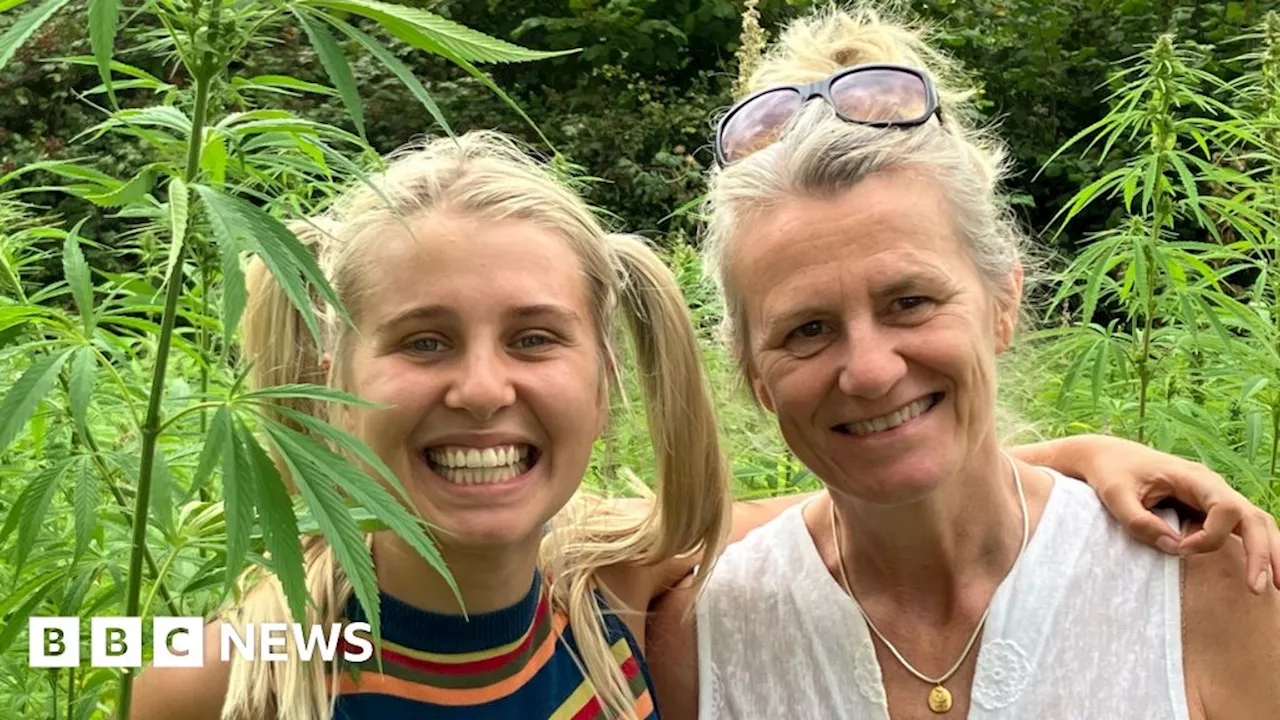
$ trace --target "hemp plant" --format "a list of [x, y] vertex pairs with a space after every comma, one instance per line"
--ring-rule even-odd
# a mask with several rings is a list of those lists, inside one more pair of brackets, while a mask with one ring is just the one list
[[[1184, 391], [1195, 394], [1195, 386], [1180, 388], [1168, 367], [1179, 353], [1190, 374], [1203, 364], [1204, 346], [1196, 331], [1214, 319], [1205, 313], [1203, 297], [1224, 294], [1221, 278], [1239, 269], [1239, 249], [1223, 237], [1257, 236], [1257, 226], [1245, 220], [1253, 214], [1239, 207], [1238, 188], [1249, 183], [1248, 176], [1220, 160], [1232, 153], [1231, 143], [1220, 130], [1237, 113], [1212, 95], [1226, 90], [1226, 83], [1201, 68], [1203, 52], [1179, 45], [1167, 34], [1129, 61], [1112, 79], [1115, 89], [1108, 114], [1066, 142], [1048, 162], [1087, 140], [1086, 155], [1097, 148], [1101, 164], [1120, 148], [1136, 142], [1138, 149], [1103, 176], [1080, 190], [1056, 216], [1063, 226], [1099, 200], [1120, 200], [1114, 227], [1092, 235], [1086, 248], [1070, 265], [1052, 303], [1052, 312], [1064, 310], [1071, 299], [1086, 330], [1067, 334], [1058, 349], [1075, 358], [1067, 372], [1061, 396], [1065, 402], [1086, 370], [1093, 379], [1095, 406], [1110, 377], [1119, 377], [1125, 397], [1136, 397], [1135, 435], [1141, 441], [1148, 436], [1155, 382], [1164, 379], [1167, 400]], [[1161, 410], [1164, 420], [1180, 420], [1167, 401]]]
[[[87, 160], [37, 162], [0, 177], [0, 219], [22, 194], [59, 192], [80, 202], [71, 230], [0, 227], [0, 369], [19, 374], [0, 401], [0, 457], [30, 472], [0, 531], [0, 544], [16, 536], [12, 598], [0, 602], [0, 652], [13, 641], [29, 615], [46, 610], [138, 616], [205, 612], [233, 587], [248, 561], [278, 575], [294, 618], [302, 620], [308, 607], [300, 534], [321, 532], [371, 617], [375, 638], [380, 638], [376, 580], [363, 533], [375, 525], [398, 533], [447, 580], [451, 577], [393, 472], [355, 437], [289, 407], [292, 402], [363, 404], [352, 395], [309, 384], [248, 391], [234, 342], [245, 301], [244, 255], [258, 255], [285, 288], [317, 344], [320, 330], [310, 300], [320, 297], [350, 321], [311, 253], [277, 218], [311, 211], [377, 159], [365, 138], [364, 109], [348, 53], [364, 52], [401, 82], [442, 130], [453, 132], [430, 93], [379, 34], [451, 62], [523, 114], [476, 64], [531, 61], [557, 54], [532, 51], [472, 30], [427, 11], [370, 0], [87, 0], [87, 25], [93, 56], [61, 59], [97, 67], [104, 120], [78, 138]], [[250, 59], [294, 28], [306, 36], [332, 88], [284, 75], [243, 77]], [[338, 96], [355, 132], [308, 119], [268, 103], [292, 92]], [[95, 168], [91, 148], [103, 137], [125, 138], [144, 150], [147, 162], [130, 178], [116, 178]], [[16, 19], [0, 37], [0, 67], [70, 0], [45, 0]], [[67, 715], [100, 714], [105, 682], [97, 671], [67, 679]], [[119, 232], [111, 244], [92, 240], [97, 214], [108, 209]], [[39, 289], [34, 275], [60, 252], [62, 280]], [[130, 715], [132, 672], [121, 674], [114, 716]], [[55, 536], [37, 553], [37, 538], [65, 524], [74, 525], [74, 543]], [[163, 79], [140, 67], [158, 56], [168, 67]], [[221, 475], [221, 502], [210, 502], [207, 481]], [[0, 0], [0, 12], [21, 12], [29, 0]], [[17, 188], [14, 181], [53, 177], [55, 183]], [[287, 483], [271, 459], [273, 452], [289, 470]], [[111, 513], [98, 508], [105, 491], [111, 495]], [[52, 674], [53, 714], [60, 680]], [[298, 508], [290, 497], [290, 483], [303, 501]], [[199, 375], [198, 390], [184, 378]]]

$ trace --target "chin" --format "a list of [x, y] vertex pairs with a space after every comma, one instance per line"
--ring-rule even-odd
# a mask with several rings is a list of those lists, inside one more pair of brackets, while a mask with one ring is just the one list
[[891, 506], [910, 504], [927, 498], [942, 486], [948, 474], [932, 463], [922, 463], [904, 457], [901, 462], [870, 468], [862, 467], [852, 473], [837, 469], [831, 476], [835, 481], [823, 483], [833, 490], [871, 504]]

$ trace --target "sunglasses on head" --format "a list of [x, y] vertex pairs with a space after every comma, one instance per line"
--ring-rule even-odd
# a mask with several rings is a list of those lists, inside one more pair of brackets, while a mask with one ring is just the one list
[[734, 105], [718, 124], [715, 145], [717, 162], [722, 166], [738, 161], [777, 141], [805, 104], [815, 97], [822, 97], [843, 121], [878, 127], [918, 126], [936, 114], [941, 118], [936, 88], [926, 72], [912, 67], [889, 64], [865, 64], [842, 69], [823, 80], [805, 85], [778, 85], [756, 92]]

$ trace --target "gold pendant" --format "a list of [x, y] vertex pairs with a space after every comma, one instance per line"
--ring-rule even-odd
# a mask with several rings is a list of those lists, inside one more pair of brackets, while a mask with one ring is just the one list
[[940, 714], [949, 712], [953, 705], [951, 693], [946, 688], [939, 684], [930, 691], [928, 701], [929, 709], [935, 713]]

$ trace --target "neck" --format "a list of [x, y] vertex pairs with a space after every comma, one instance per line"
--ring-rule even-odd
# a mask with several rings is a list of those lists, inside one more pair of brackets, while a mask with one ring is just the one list
[[[534, 537], [516, 544], [484, 547], [461, 547], [437, 542], [446, 566], [452, 575], [468, 615], [490, 612], [507, 608], [521, 601], [529, 591], [532, 577], [537, 564], [539, 537]], [[399, 537], [388, 531], [374, 534], [373, 545], [377, 581], [381, 589], [401, 601], [419, 609], [444, 614], [461, 614], [463, 610], [453, 590], [439, 573]]]
[[[837, 519], [838, 537], [831, 537], [829, 516], [833, 506], [816, 502], [814, 512], [826, 516], [827, 556], [836, 577], [840, 578], [834, 543], [839, 541], [852, 594], [864, 605], [883, 603], [911, 608], [944, 624], [982, 610], [1019, 555], [1023, 533], [1022, 512], [1011, 468], [992, 437], [965, 460], [961, 471], [945, 480], [928, 497], [895, 507], [868, 503], [843, 493], [829, 492]], [[1049, 480], [1023, 466], [1021, 471], [1032, 528], [1048, 496]]]

